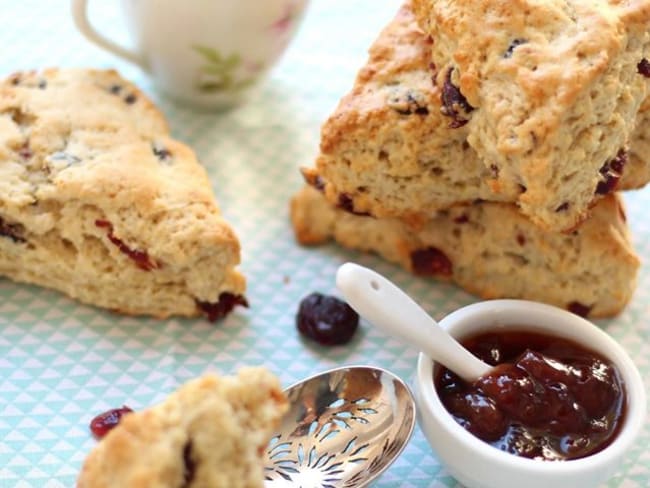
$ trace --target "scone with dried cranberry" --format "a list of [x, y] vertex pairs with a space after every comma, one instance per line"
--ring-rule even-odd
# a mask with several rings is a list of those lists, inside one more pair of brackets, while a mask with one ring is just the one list
[[78, 69], [17, 73], [0, 83], [0, 274], [16, 281], [40, 285], [60, 291], [83, 302], [124, 313], [160, 316], [205, 314], [212, 320], [224, 315], [237, 304], [244, 304], [245, 278], [236, 270], [240, 257], [239, 242], [231, 227], [221, 216], [207, 175], [190, 148], [171, 138], [164, 117], [140, 90], [114, 72]]
[[[303, 170], [308, 181], [324, 190], [326, 198], [333, 204], [357, 213], [367, 213], [379, 217], [398, 217], [414, 222], [426, 220], [435, 212], [459, 203], [481, 200], [517, 202], [523, 190], [518, 181], [501, 179], [497, 170], [484, 164], [467, 142], [468, 126], [449, 128], [449, 118], [443, 115], [441, 100], [442, 90], [432, 82], [431, 59], [432, 41], [417, 24], [408, 1], [370, 47], [368, 60], [358, 74], [353, 89], [343, 97], [338, 107], [322, 126], [320, 152], [314, 167]], [[639, 115], [629, 154], [624, 153], [612, 160], [598, 177], [599, 193], [644, 186], [650, 179], [650, 149], [646, 151], [642, 142], [650, 137], [650, 126], [642, 121], [650, 115], [650, 103], [645, 103]]]
[[347, 248], [373, 252], [415, 274], [453, 282], [469, 292], [485, 298], [520, 298], [548, 303], [591, 317], [611, 316], [621, 311], [634, 292], [640, 262], [632, 247], [621, 199], [616, 193], [605, 196], [594, 206], [591, 216], [576, 230], [567, 234], [544, 231], [520, 213], [514, 205], [494, 202], [479, 202], [451, 207], [415, 227], [401, 220], [354, 215], [328, 203], [321, 193], [310, 187], [305, 187], [291, 200], [291, 218], [297, 241], [303, 244], [316, 245], [332, 239]]
[[431, 60], [435, 68], [435, 81], [440, 88], [444, 111], [451, 127], [467, 126], [468, 142], [475, 149], [486, 168], [490, 168], [498, 185], [507, 188], [518, 185], [521, 190], [517, 200], [523, 212], [540, 225], [548, 229], [563, 230], [575, 227], [587, 214], [598, 194], [603, 173], [618, 174], [620, 164], [611, 162], [628, 145], [639, 106], [646, 95], [650, 81], [650, 0], [412, 0], [421, 26], [433, 39]]
[[262, 454], [272, 434], [289, 406], [276, 377], [263, 368], [243, 368], [235, 377], [221, 377], [210, 375], [188, 382], [160, 404], [140, 412], [126, 414], [117, 426], [103, 438], [87, 457], [77, 482], [77, 488], [175, 488], [186, 487], [237, 488], [261, 488], [263, 484]]

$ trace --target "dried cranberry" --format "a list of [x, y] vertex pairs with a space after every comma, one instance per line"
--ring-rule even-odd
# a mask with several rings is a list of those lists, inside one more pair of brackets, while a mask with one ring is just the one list
[[33, 154], [33, 153], [30, 148], [28, 143], [26, 143], [19, 149], [18, 153], [21, 158], [26, 160], [32, 158]]
[[462, 117], [460, 113], [461, 110], [467, 114], [475, 109], [469, 104], [464, 96], [456, 86], [452, 84], [451, 77], [454, 68], [449, 68], [445, 79], [443, 85], [441, 96], [442, 107], [441, 110], [443, 114], [453, 119], [449, 126], [451, 128], [459, 128], [466, 124], [468, 120]]
[[227, 315], [235, 306], [239, 305], [244, 307], [248, 307], [248, 302], [245, 297], [227, 292], [222, 292], [219, 296], [218, 301], [214, 303], [197, 300], [196, 301], [197, 306], [202, 310], [207, 317], [209, 321], [213, 322]]
[[613, 191], [616, 187], [619, 181], [626, 163], [627, 161], [627, 152], [621, 149], [618, 152], [614, 159], [607, 162], [600, 168], [599, 172], [603, 179], [598, 184], [596, 188], [595, 193], [599, 195], [604, 195]]
[[567, 309], [571, 312], [579, 316], [583, 317], [587, 317], [593, 307], [592, 306], [588, 306], [576, 301], [568, 303]]
[[520, 45], [527, 43], [528, 41], [524, 39], [517, 38], [512, 41], [503, 55], [503, 57], [507, 59], [511, 57], [515, 48]]
[[323, 345], [333, 345], [344, 344], [350, 341], [359, 326], [359, 315], [345, 302], [335, 297], [314, 292], [301, 300], [298, 312], [296, 316], [296, 326], [301, 334]]
[[192, 456], [192, 441], [188, 440], [184, 446], [183, 451], [183, 456], [184, 468], [183, 472], [184, 482], [183, 487], [190, 486], [194, 478], [196, 470], [196, 464]]
[[138, 267], [146, 271], [150, 271], [161, 267], [160, 263], [157, 262], [149, 257], [147, 252], [135, 249], [135, 250], [129, 247], [120, 239], [114, 236], [112, 224], [108, 221], [104, 220], [95, 220], [95, 226], [108, 229], [107, 237], [113, 244], [117, 246], [119, 250], [133, 260]]
[[154, 143], [153, 145], [152, 143], [152, 151], [155, 156], [161, 161], [164, 161], [170, 158], [171, 158], [172, 154], [168, 149], [164, 147]]
[[310, 171], [306, 171], [302, 173], [305, 181], [308, 185], [314, 188], [319, 191], [324, 191], [325, 187], [325, 181], [321, 176]]
[[639, 74], [643, 75], [645, 77], [650, 78], [650, 62], [647, 58], [642, 58], [642, 59], [637, 65], [637, 69]]
[[433, 246], [428, 248], [414, 251], [411, 254], [411, 262], [414, 273], [419, 275], [426, 276], [434, 275], [451, 276], [453, 272], [453, 265], [449, 258], [441, 251]]
[[112, 409], [98, 415], [91, 420], [90, 429], [94, 436], [99, 439], [103, 437], [111, 430], [118, 425], [123, 415], [133, 412], [133, 410], [125, 405], [120, 408]]
[[15, 243], [23, 243], [27, 241], [21, 235], [24, 229], [22, 225], [18, 224], [12, 224], [6, 223], [0, 216], [0, 236], [9, 238]]
[[569, 202], [564, 202], [555, 209], [555, 212], [562, 212], [568, 210], [569, 206]]
[[387, 105], [401, 115], [410, 115], [414, 113], [420, 115], [428, 115], [429, 111], [427, 107], [427, 98], [419, 91], [411, 89], [403, 89], [401, 90], [396, 90], [387, 100]]
[[340, 193], [338, 200], [338, 207], [346, 211], [355, 215], [362, 216], [369, 216], [369, 213], [365, 212], [356, 211], [354, 208], [354, 203], [352, 198], [346, 193]]

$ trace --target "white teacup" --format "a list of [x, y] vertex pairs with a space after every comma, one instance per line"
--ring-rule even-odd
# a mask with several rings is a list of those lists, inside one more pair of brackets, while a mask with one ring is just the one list
[[135, 45], [133, 50], [123, 47], [99, 33], [89, 22], [87, 14], [87, 0], [72, 0], [72, 10], [76, 25], [87, 38], [101, 47], [140, 66], [151, 75], [157, 87], [174, 98], [200, 107], [224, 109], [242, 102], [250, 91], [279, 58], [289, 43], [303, 14], [308, 0], [190, 0], [183, 2], [176, 0], [122, 0], [122, 9]]

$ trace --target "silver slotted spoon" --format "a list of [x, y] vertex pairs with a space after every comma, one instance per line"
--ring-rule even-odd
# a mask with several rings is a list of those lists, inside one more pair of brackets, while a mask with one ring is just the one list
[[277, 432], [270, 440], [265, 457], [265, 487], [270, 488], [282, 487], [323, 488], [357, 488], [366, 486], [383, 472], [401, 452], [409, 440], [415, 426], [415, 404], [412, 394], [404, 382], [386, 370], [367, 366], [351, 366], [333, 369], [309, 378], [286, 389], [290, 408]]

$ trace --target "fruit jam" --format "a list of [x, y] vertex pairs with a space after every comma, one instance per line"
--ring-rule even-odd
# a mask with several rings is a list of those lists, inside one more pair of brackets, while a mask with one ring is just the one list
[[585, 457], [602, 450], [612, 442], [620, 429], [625, 412], [625, 394], [618, 371], [605, 358], [571, 341], [533, 332], [512, 331], [475, 335], [463, 341], [463, 346], [485, 362], [496, 367], [490, 373], [469, 384], [445, 368], [440, 368], [434, 379], [435, 386], [443, 404], [458, 423], [477, 437], [499, 449], [522, 457], [545, 460], [567, 460]]

